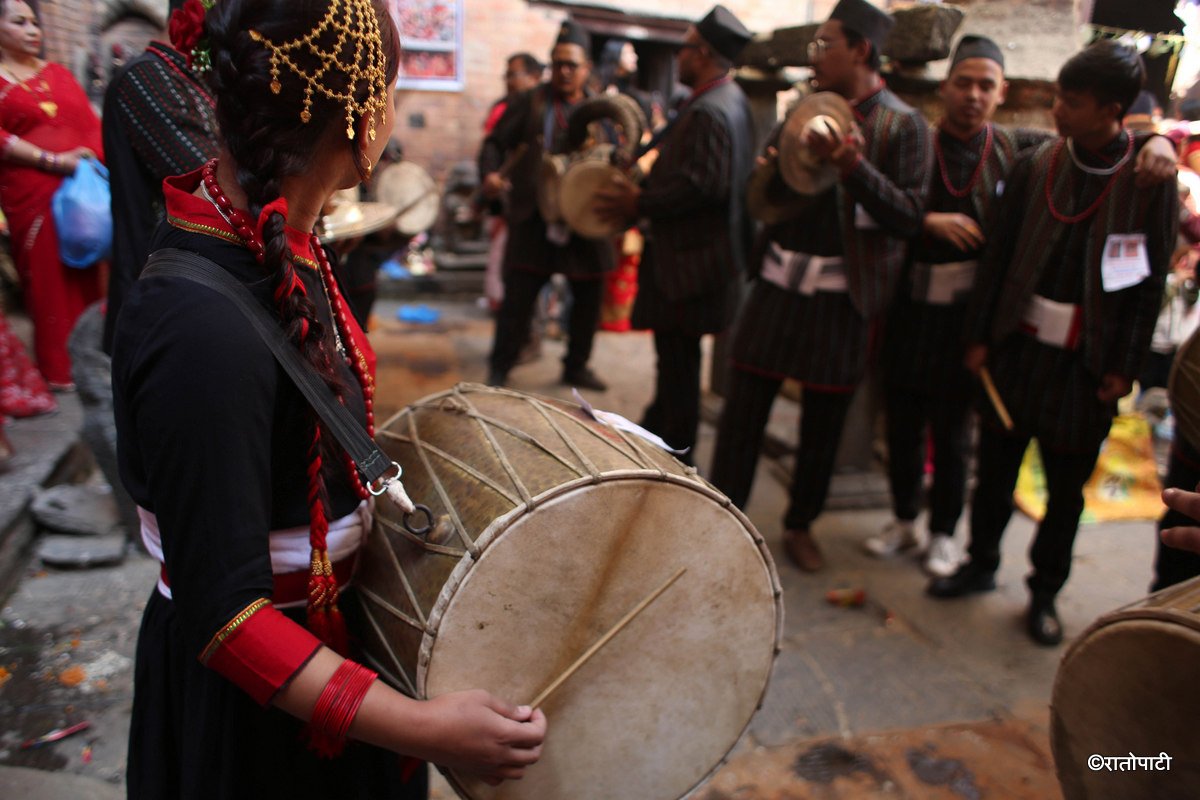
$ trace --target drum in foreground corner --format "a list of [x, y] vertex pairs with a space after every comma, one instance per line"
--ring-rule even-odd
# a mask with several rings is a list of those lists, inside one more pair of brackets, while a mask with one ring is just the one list
[[1200, 734], [1196, 724], [1200, 695], [1200, 577], [1166, 589], [1100, 618], [1067, 650], [1056, 676], [1051, 705], [1051, 739], [1058, 777], [1066, 800], [1094, 800], [1138, 798], [1180, 798], [1200, 796]]
[[[520, 780], [492, 788], [468, 775], [447, 773], [458, 794], [471, 800], [677, 800], [705, 781], [736, 743], [764, 695], [782, 628], [779, 580], [762, 539], [744, 515], [688, 468], [642, 439], [592, 419], [577, 405], [467, 383], [411, 405], [383, 425], [377, 438], [386, 453], [402, 465], [408, 493], [431, 507], [437, 523], [425, 538], [407, 532], [394, 505], [382, 500], [355, 578], [369, 661], [391, 684], [421, 699], [478, 687], [518, 704], [528, 704], [594, 644], [657, 590], [667, 587], [541, 704], [550, 722], [542, 759]], [[663, 583], [683, 569], [674, 584]]]

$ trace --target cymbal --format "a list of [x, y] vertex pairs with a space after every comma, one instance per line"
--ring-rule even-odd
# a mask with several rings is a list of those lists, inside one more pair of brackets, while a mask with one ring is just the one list
[[384, 203], [364, 201], [338, 204], [332, 212], [323, 216], [320, 221], [319, 240], [326, 243], [359, 237], [390, 227], [396, 219], [398, 210], [393, 206]]
[[818, 92], [803, 99], [789, 115], [782, 128], [779, 147], [779, 169], [786, 184], [800, 194], [811, 195], [819, 194], [834, 185], [838, 178], [837, 169], [830, 161], [817, 158], [803, 142], [809, 130], [831, 132], [840, 138], [850, 133], [855, 127], [853, 113], [848, 103], [843, 97], [832, 92]]
[[781, 191], [778, 187], [779, 166], [777, 158], [772, 158], [754, 169], [747, 183], [747, 209], [752, 218], [770, 226], [797, 218], [810, 203], [808, 197], [785, 189]]

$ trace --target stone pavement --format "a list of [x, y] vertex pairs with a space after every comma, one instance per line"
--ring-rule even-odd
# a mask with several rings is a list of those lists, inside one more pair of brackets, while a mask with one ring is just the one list
[[[887, 522], [885, 508], [828, 512], [815, 527], [831, 567], [820, 575], [801, 574], [788, 563], [779, 549], [780, 523], [787, 499], [776, 462], [763, 458], [747, 513], [771, 545], [785, 591], [787, 628], [765, 704], [725, 765], [697, 795], [701, 800], [888, 797], [915, 798], [1059, 797], [1047, 736], [1049, 695], [1062, 648], [1044, 649], [1030, 644], [1019, 623], [1027, 599], [1022, 581], [1033, 524], [1016, 515], [1005, 540], [999, 591], [961, 601], [935, 601], [922, 594], [926, 580], [913, 560], [877, 561], [863, 555], [858, 542]], [[134, 555], [118, 567], [72, 572], [25, 565], [18, 588], [0, 612], [0, 771], [0, 796], [46, 799], [120, 795], [131, 693], [130, 671], [138, 614], [153, 585], [156, 565]], [[395, 303], [379, 302], [373, 340], [380, 354], [379, 420], [407, 403], [463, 380], [483, 380], [492, 324], [470, 301], [431, 302], [444, 316], [434, 325], [405, 325], [394, 321]], [[1074, 572], [1059, 605], [1069, 640], [1100, 614], [1144, 596], [1152, 573], [1153, 525], [1148, 522], [1085, 526], [1079, 535]], [[593, 405], [637, 420], [652, 394], [653, 350], [648, 334], [600, 334], [592, 366], [612, 385], [606, 393], [586, 393]], [[541, 360], [515, 369], [510, 378], [515, 389], [568, 398], [571, 390], [558, 384], [562, 343], [547, 340]], [[92, 722], [90, 730], [41, 749], [21, 750], [20, 742], [82, 719]], [[832, 607], [823, 598], [833, 588], [863, 588], [868, 599], [862, 608]], [[708, 467], [714, 429], [702, 426], [696, 463]], [[781, 401], [776, 413], [779, 436], [787, 436], [796, 414]], [[68, 433], [77, 422], [64, 413], [55, 422]], [[0, 477], [0, 501], [16, 489]], [[454, 796], [438, 780], [434, 797]]]

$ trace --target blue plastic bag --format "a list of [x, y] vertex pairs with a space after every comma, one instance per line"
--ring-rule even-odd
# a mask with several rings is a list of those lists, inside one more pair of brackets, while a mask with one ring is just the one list
[[65, 179], [53, 197], [52, 208], [59, 241], [60, 257], [66, 265], [76, 268], [87, 268], [110, 254], [113, 232], [108, 169], [97, 160], [89, 158], [80, 161], [75, 173]]

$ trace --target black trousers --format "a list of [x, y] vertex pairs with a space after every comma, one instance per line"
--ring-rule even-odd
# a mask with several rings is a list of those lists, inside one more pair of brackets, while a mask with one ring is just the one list
[[[527, 341], [535, 304], [540, 290], [550, 280], [550, 275], [511, 268], [504, 276], [505, 295], [497, 315], [494, 341], [490, 361], [491, 372], [505, 377], [516, 363], [521, 349]], [[592, 350], [602, 302], [603, 280], [598, 278], [578, 279], [568, 278], [573, 300], [568, 326], [568, 347], [564, 360], [564, 371], [568, 372], [581, 369], [586, 366]]]
[[[701, 335], [666, 333], [655, 331], [654, 338], [657, 360], [656, 386], [654, 399], [644, 414], [642, 425], [663, 438], [673, 449], [694, 448], [696, 442], [700, 415]], [[694, 463], [694, 451], [690, 449], [679, 459], [690, 465]]]
[[[773, 401], [782, 383], [781, 379], [761, 375], [734, 368], [730, 370], [724, 408], [718, 428], [718, 434], [711, 472], [713, 484], [740, 508], [744, 508], [749, 498], [764, 433]], [[785, 529], [806, 530], [822, 511], [828, 493], [841, 436], [853, 396], [852, 392], [838, 393], [817, 391], [806, 387], [802, 392], [799, 447], [792, 478], [789, 507], [784, 518]]]
[[[1063, 587], [1070, 573], [1073, 545], [1084, 505], [1083, 488], [1093, 471], [1099, 454], [1101, 440], [1092, 451], [1084, 453], [1057, 453], [1041, 448], [1048, 494], [1047, 512], [1038, 527], [1030, 552], [1033, 571], [1027, 579], [1028, 587], [1036, 594], [1053, 596]], [[986, 425], [981, 427], [978, 460], [978, 481], [972, 502], [970, 544], [968, 550], [972, 564], [994, 572], [1000, 565], [1000, 542], [1014, 507], [1013, 494], [1022, 460], [1031, 437], [1027, 434], [1007, 435]]]
[[[1200, 555], [1165, 545], [1158, 537], [1155, 564], [1155, 577], [1150, 591], [1156, 591], [1200, 575]], [[1175, 440], [1172, 444], [1167, 475], [1164, 488], [1176, 488], [1195, 492], [1200, 481], [1200, 452], [1183, 439], [1177, 428]], [[1200, 523], [1179, 512], [1169, 509], [1158, 523], [1157, 531], [1178, 526], [1194, 526]]]
[[926, 452], [926, 431], [931, 432], [934, 448], [934, 477], [929, 497], [931, 533], [952, 535], [964, 508], [968, 445], [970, 398], [965, 391], [933, 397], [890, 384], [885, 390], [890, 485], [895, 516], [898, 520], [913, 521], [919, 513]]

